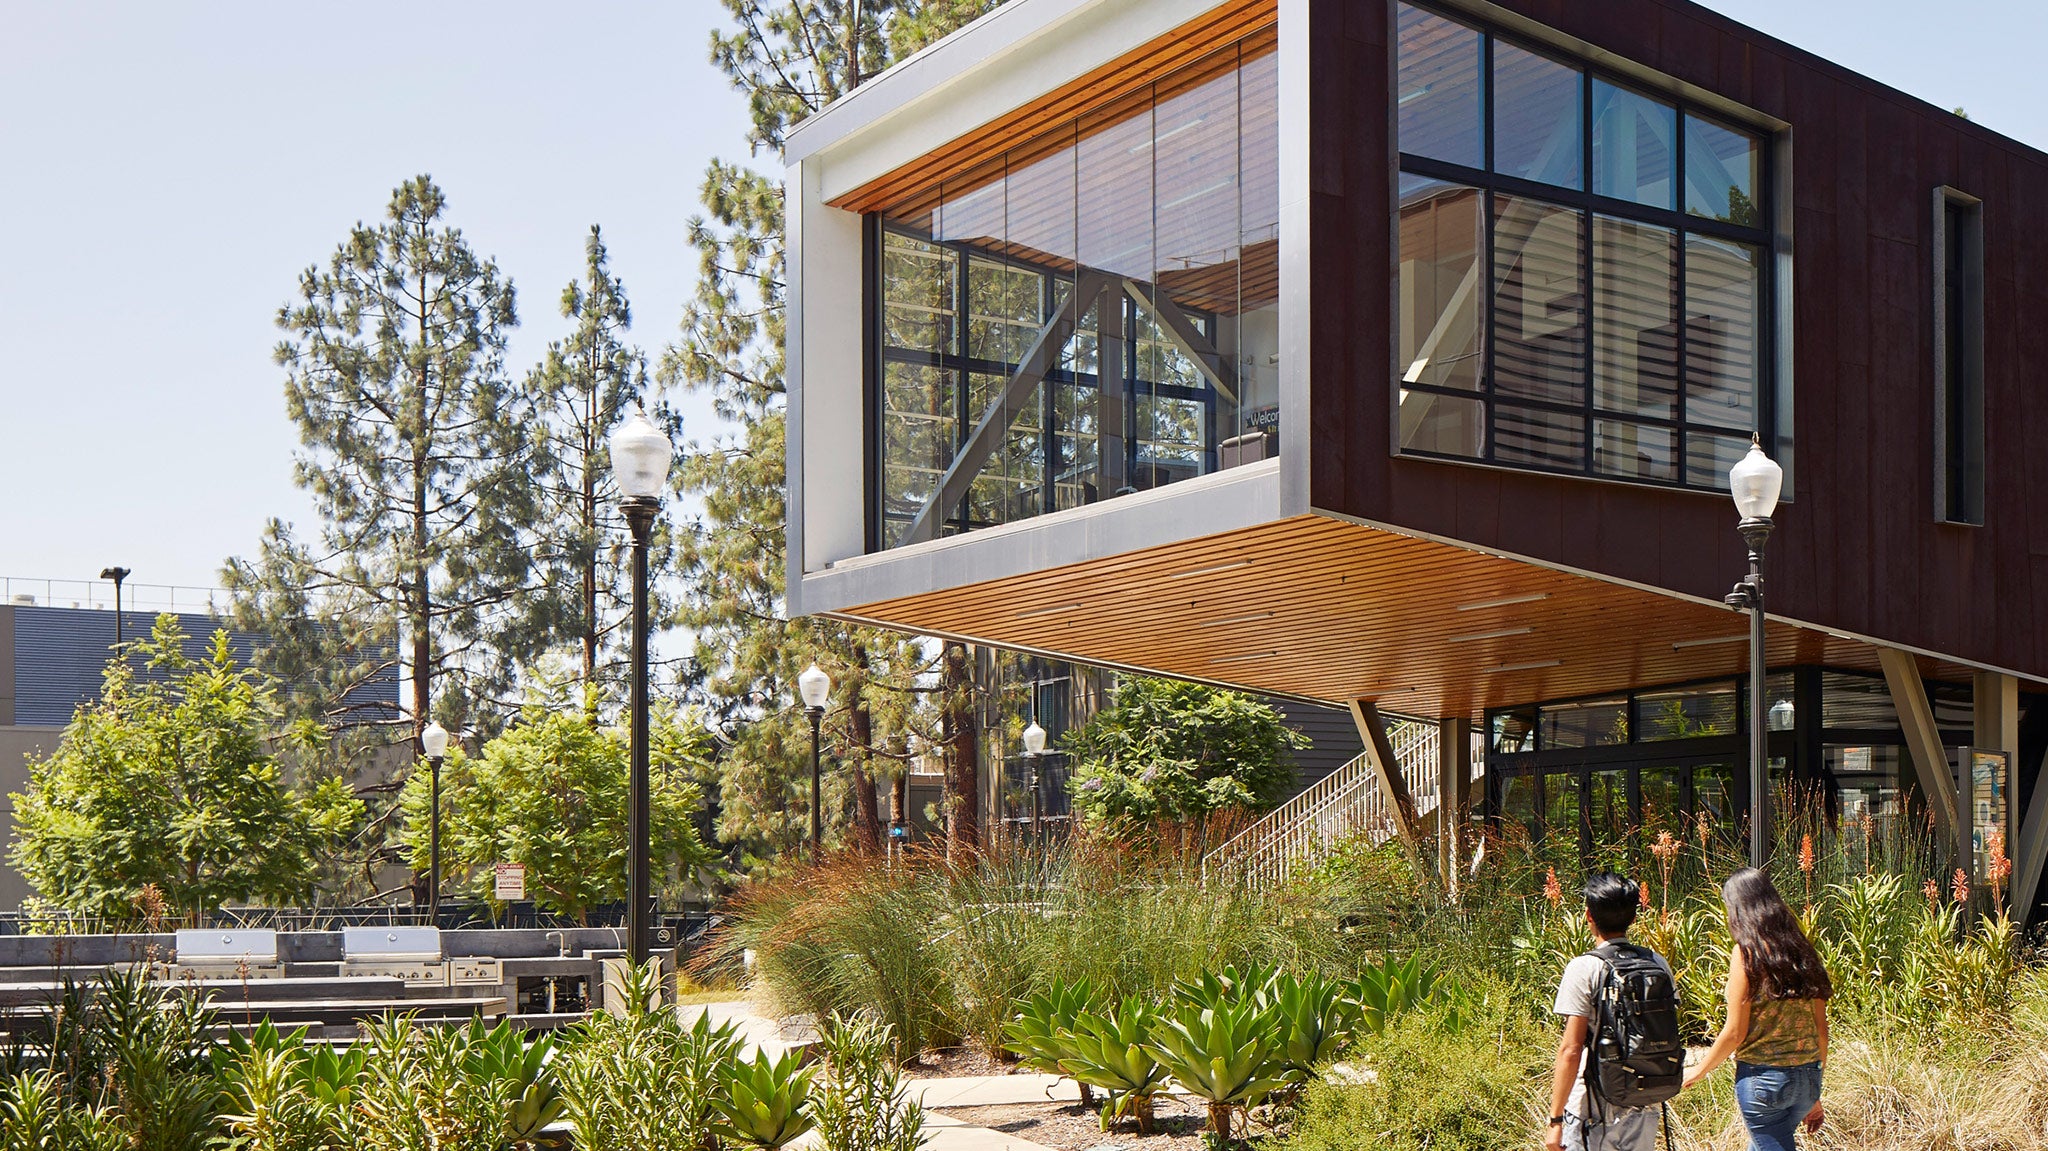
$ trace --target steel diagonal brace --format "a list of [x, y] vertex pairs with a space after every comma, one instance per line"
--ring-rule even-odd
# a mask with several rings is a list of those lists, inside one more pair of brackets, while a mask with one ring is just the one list
[[997, 448], [1022, 402], [1042, 384], [1047, 373], [1052, 369], [1089, 305], [1111, 285], [1112, 277], [1100, 272], [1082, 271], [1073, 290], [1041, 328], [1016, 370], [975, 426], [908, 529], [903, 542], [914, 543], [934, 539], [948, 509], [957, 506]]
[[1208, 379], [1225, 401], [1234, 404], [1238, 402], [1232, 365], [1197, 328], [1192, 319], [1165, 293], [1152, 290], [1132, 279], [1123, 278], [1123, 289], [1139, 307], [1151, 313], [1159, 322], [1162, 335]]

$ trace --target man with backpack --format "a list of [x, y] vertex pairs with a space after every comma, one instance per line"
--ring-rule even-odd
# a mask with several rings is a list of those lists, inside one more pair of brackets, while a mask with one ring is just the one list
[[1638, 884], [1610, 872], [1591, 877], [1584, 886], [1585, 917], [1598, 941], [1595, 949], [1569, 962], [1559, 984], [1553, 1011], [1566, 1020], [1553, 1071], [1549, 1125], [1543, 1141], [1547, 1151], [1654, 1151], [1663, 1103], [1677, 1093], [1683, 1077], [1684, 1050], [1678, 1034], [1676, 990], [1669, 964], [1652, 950], [1629, 943], [1627, 934], [1638, 913]]

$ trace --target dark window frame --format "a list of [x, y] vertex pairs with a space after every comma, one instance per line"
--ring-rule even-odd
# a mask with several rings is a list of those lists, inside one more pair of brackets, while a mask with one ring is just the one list
[[[864, 246], [864, 367], [868, 434], [866, 448], [869, 459], [866, 537], [870, 554], [896, 546], [889, 538], [889, 525], [909, 521], [884, 509], [886, 458], [884, 375], [888, 364], [908, 364], [938, 368], [950, 375], [958, 440], [970, 434], [979, 415], [970, 403], [971, 377], [976, 374], [1009, 377], [1018, 365], [968, 355], [970, 275], [976, 259], [1036, 275], [1040, 279], [1041, 313], [1051, 307], [1059, 284], [1073, 285], [1073, 273], [1058, 267], [996, 254], [962, 241], [940, 241], [889, 221], [884, 212], [865, 216], [873, 241]], [[887, 308], [884, 277], [886, 237], [890, 232], [942, 250], [954, 265], [955, 350], [943, 352], [887, 344], [884, 339]], [[1126, 476], [1136, 476], [1140, 443], [1137, 424], [1138, 399], [1151, 397], [1200, 402], [1203, 407], [1200, 475], [1217, 470], [1217, 407], [1213, 390], [1154, 381], [1139, 375], [1138, 305], [1122, 296], [1125, 396], [1123, 438]], [[1058, 511], [1056, 486], [1062, 470], [1057, 412], [1057, 388], [1076, 387], [1091, 392], [1099, 386], [1099, 374], [1063, 368], [1048, 369], [1038, 394], [1042, 506], [1025, 519]], [[944, 536], [1014, 521], [985, 521], [971, 516], [971, 494], [946, 512], [939, 529]], [[1218, 320], [1214, 313], [1186, 307], [1189, 318], [1213, 331]], [[1096, 491], [1094, 503], [1118, 494]]]
[[[1405, 382], [1397, 365], [1391, 384], [1396, 402], [1404, 389], [1482, 404], [1484, 435], [1478, 456], [1401, 446], [1398, 417], [1391, 432], [1396, 456], [1472, 464], [1665, 489], [1726, 493], [1725, 479], [1708, 486], [1687, 481], [1689, 432], [1726, 437], [1764, 436], [1766, 443], [1780, 443], [1777, 415], [1778, 265], [1776, 173], [1779, 133], [1765, 125], [1749, 124], [1683, 97], [1650, 89], [1637, 80], [1459, 11], [1431, 3], [1402, 0], [1407, 6], [1475, 31], [1482, 36], [1479, 66], [1482, 170], [1399, 151], [1398, 172], [1470, 187], [1481, 193], [1482, 242], [1474, 258], [1482, 262], [1486, 288], [1482, 316], [1480, 387], [1468, 390]], [[1498, 457], [1495, 328], [1495, 203], [1501, 194], [1572, 209], [1578, 217], [1584, 339], [1584, 399], [1576, 404], [1506, 397], [1508, 407], [1579, 416], [1583, 440], [1578, 467], [1558, 467]], [[1674, 333], [1678, 392], [1672, 419], [1598, 408], [1595, 378], [1594, 299], [1594, 216], [1672, 229], [1677, 235], [1671, 273], [1680, 306]], [[1695, 235], [1753, 245], [1760, 253], [1756, 307], [1756, 373], [1752, 395], [1752, 427], [1740, 428], [1689, 419], [1688, 319], [1686, 289], [1687, 237]], [[1495, 121], [1492, 82], [1496, 40], [1579, 71], [1579, 191], [1495, 172]], [[1592, 83], [1597, 79], [1617, 89], [1674, 108], [1673, 208], [1662, 208], [1594, 193]], [[1760, 226], [1749, 227], [1687, 212], [1685, 154], [1688, 116], [1757, 138], [1758, 160], [1753, 199]], [[1604, 419], [1674, 431], [1673, 480], [1597, 471], [1596, 423]], [[1399, 74], [1400, 37], [1389, 36], [1389, 69]], [[1398, 145], [1400, 107], [1390, 101], [1388, 126]]]
[[[1537, 824], [1542, 825], [1546, 809], [1540, 801], [1552, 786], [1545, 777], [1574, 778], [1580, 799], [1580, 851], [1591, 852], [1589, 801], [1591, 772], [1663, 765], [1686, 768], [1683, 805], [1689, 812], [1695, 807], [1691, 771], [1702, 763], [1746, 763], [1748, 752], [1747, 675], [1702, 677], [1628, 690], [1631, 742], [1616, 745], [1554, 748], [1545, 746], [1541, 737], [1543, 709], [1611, 698], [1623, 693], [1603, 692], [1489, 708], [1483, 715], [1487, 734], [1485, 814], [1489, 823], [1498, 829], [1508, 817], [1501, 804], [1506, 780], [1535, 777]], [[1824, 766], [1824, 747], [1840, 745], [1905, 748], [1901, 729], [1823, 725], [1823, 676], [1829, 672], [1879, 680], [1875, 673], [1829, 665], [1801, 664], [1769, 668], [1766, 680], [1790, 675], [1796, 711], [1792, 729], [1768, 732], [1769, 756], [1786, 761], [1790, 782], [1803, 787], [1824, 786], [1829, 818], [1839, 818], [1838, 795]], [[1726, 733], [1671, 740], [1641, 740], [1640, 700], [1643, 696], [1732, 683], [1736, 697], [1735, 730]], [[1532, 713], [1533, 751], [1494, 752], [1491, 738], [1496, 718], [1519, 712]], [[1974, 733], [1963, 726], [1942, 726], [1939, 737], [1944, 747], [1968, 746]], [[1922, 681], [1928, 693], [1964, 691], [1968, 685], [1939, 680]], [[1640, 821], [1640, 772], [1631, 775], [1632, 816]], [[1743, 813], [1749, 808], [1745, 792], [1736, 797]]]

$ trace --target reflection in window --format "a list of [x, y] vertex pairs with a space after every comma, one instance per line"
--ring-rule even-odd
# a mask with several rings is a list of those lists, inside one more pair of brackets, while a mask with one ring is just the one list
[[1620, 745], [1628, 742], [1628, 701], [1626, 697], [1611, 698], [1546, 705], [1541, 709], [1541, 746], [1546, 750]]
[[1723, 839], [1737, 837], [1742, 825], [1743, 813], [1747, 810], [1745, 782], [1738, 783], [1736, 768], [1730, 764], [1706, 764], [1693, 767], [1691, 780], [1693, 803], [1691, 815], [1696, 833]]
[[1687, 419], [1692, 422], [1736, 429], [1751, 428], [1759, 355], [1761, 254], [1754, 246], [1695, 235], [1687, 238], [1685, 286]]
[[1686, 739], [1708, 736], [1734, 734], [1737, 730], [1737, 686], [1731, 681], [1704, 686], [1639, 693], [1637, 697], [1638, 741]]
[[1676, 233], [1670, 229], [1598, 215], [1593, 218], [1594, 272], [1594, 383], [1596, 407], [1618, 414], [1667, 420], [1675, 418], [1678, 387], [1677, 318], [1680, 294], [1676, 277]]
[[1669, 831], [1677, 838], [1685, 838], [1690, 830], [1690, 822], [1684, 806], [1683, 788], [1685, 771], [1681, 768], [1658, 766], [1643, 766], [1637, 771], [1638, 787], [1641, 799], [1640, 826], [1652, 840], [1656, 831]]
[[1495, 172], [1572, 189], [1581, 188], [1581, 73], [1574, 69], [1497, 40], [1494, 46], [1492, 85]]
[[1405, 151], [1476, 169], [1483, 164], [1483, 128], [1481, 98], [1481, 65], [1482, 37], [1474, 30], [1403, 4], [1399, 13], [1399, 35], [1402, 46], [1397, 81], [1398, 130]]
[[[1766, 394], [1770, 236], [1763, 194], [1761, 138], [1456, 22], [1403, 5], [1399, 15], [1400, 249], [1398, 396], [1400, 451], [1725, 491], [1726, 471], [1769, 420], [1758, 399]], [[1466, 129], [1480, 105], [1491, 110], [1486, 156]]]
[[1755, 202], [1761, 167], [1761, 149], [1756, 137], [1689, 114], [1685, 118], [1686, 209], [1689, 213], [1747, 227], [1760, 227], [1763, 222]]
[[1545, 803], [1544, 822], [1545, 834], [1554, 842], [1561, 838], [1567, 843], [1577, 843], [1581, 832], [1580, 777], [1577, 773], [1552, 773], [1543, 778], [1543, 795]]
[[1534, 708], [1524, 708], [1498, 712], [1491, 717], [1490, 750], [1497, 754], [1529, 752], [1535, 750], [1536, 713]]
[[1269, 28], [906, 199], [879, 214], [874, 337], [882, 364], [874, 384], [881, 488], [874, 500], [878, 543], [884, 547], [1064, 509], [1267, 458], [1278, 448], [1278, 84], [1274, 34]]
[[1501, 785], [1500, 810], [1503, 816], [1533, 840], [1540, 834], [1536, 796], [1536, 776], [1523, 774], [1504, 777]]
[[1582, 280], [1581, 215], [1575, 211], [1533, 200], [1496, 195], [1493, 272], [1494, 292], [1494, 389], [1499, 394], [1573, 405], [1582, 404], [1585, 385], [1585, 289]]
[[1595, 844], [1613, 844], [1621, 842], [1634, 828], [1635, 824], [1628, 792], [1628, 769], [1612, 769], [1592, 772], [1590, 776], [1590, 798], [1589, 819]]
[[1826, 728], [1869, 729], [1889, 729], [1899, 727], [1899, 722], [1886, 681], [1880, 677], [1827, 671], [1821, 674], [1822, 725]]
[[1404, 383], [1473, 391], [1480, 385], [1480, 310], [1485, 293], [1480, 258], [1484, 242], [1482, 194], [1473, 188], [1406, 174], [1401, 175], [1399, 344]]
[[1675, 207], [1675, 183], [1672, 177], [1675, 164], [1676, 111], [1672, 106], [1595, 78], [1592, 82], [1592, 192], [1666, 210]]

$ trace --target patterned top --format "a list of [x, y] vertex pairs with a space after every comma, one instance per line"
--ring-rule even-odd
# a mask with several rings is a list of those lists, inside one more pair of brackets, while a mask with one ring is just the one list
[[1777, 1000], [1752, 1000], [1748, 1031], [1735, 1056], [1738, 1062], [1762, 1066], [1792, 1067], [1815, 1063], [1822, 1057], [1813, 999], [1797, 998]]

